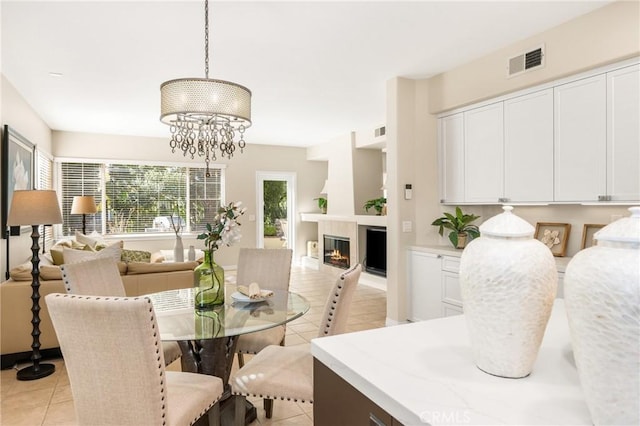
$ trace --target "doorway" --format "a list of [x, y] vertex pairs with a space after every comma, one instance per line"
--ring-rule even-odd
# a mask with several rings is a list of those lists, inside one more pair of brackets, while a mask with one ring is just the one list
[[257, 196], [257, 248], [289, 248], [293, 250], [295, 259], [295, 188], [296, 174], [292, 172], [257, 172], [257, 186], [256, 190]]

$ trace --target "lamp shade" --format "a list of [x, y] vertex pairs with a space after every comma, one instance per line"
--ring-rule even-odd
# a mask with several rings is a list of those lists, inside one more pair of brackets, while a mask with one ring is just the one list
[[56, 192], [52, 190], [15, 190], [13, 195], [7, 222], [8, 226], [30, 225], [57, 224], [62, 223], [62, 217]]
[[70, 214], [91, 214], [97, 212], [95, 200], [93, 196], [74, 196], [72, 204]]

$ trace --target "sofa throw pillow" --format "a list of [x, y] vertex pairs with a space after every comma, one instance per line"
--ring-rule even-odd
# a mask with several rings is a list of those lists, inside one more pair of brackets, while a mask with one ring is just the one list
[[85, 235], [79, 231], [75, 230], [75, 241], [83, 244], [88, 245], [93, 248], [94, 248], [97, 243], [99, 243], [95, 240]]
[[119, 242], [110, 245], [99, 251], [94, 252], [75, 250], [64, 247], [63, 250], [64, 263], [67, 264], [76, 263], [85, 260], [100, 258], [112, 258], [116, 262], [120, 261], [122, 249]]
[[65, 248], [79, 250], [94, 251], [91, 247], [73, 240], [65, 240], [59, 242], [52, 246], [48, 253], [51, 255], [53, 265], [58, 265], [58, 266], [64, 263], [64, 259], [63, 250]]
[[131, 262], [144, 262], [149, 263], [151, 259], [151, 253], [147, 251], [123, 249], [121, 256], [121, 260], [128, 263]]

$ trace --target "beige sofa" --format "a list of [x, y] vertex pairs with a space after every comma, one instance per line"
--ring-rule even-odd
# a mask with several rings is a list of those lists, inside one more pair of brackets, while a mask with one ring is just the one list
[[[0, 284], [0, 352], [2, 359], [2, 368], [11, 367], [16, 361], [30, 358], [32, 341], [32, 311], [31, 263], [26, 263], [11, 270], [11, 278]], [[193, 286], [193, 269], [199, 264], [195, 262], [172, 262], [158, 263], [136, 262], [118, 262], [127, 296], [134, 296], [178, 288], [185, 288]], [[59, 266], [53, 265], [48, 258], [43, 257], [40, 264], [40, 341], [42, 354], [58, 354], [58, 342], [43, 297], [51, 293], [65, 293]]]

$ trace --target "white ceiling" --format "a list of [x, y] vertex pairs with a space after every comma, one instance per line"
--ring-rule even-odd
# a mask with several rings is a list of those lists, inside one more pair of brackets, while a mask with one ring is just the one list
[[[300, 146], [316, 145], [354, 130], [385, 124], [385, 81], [396, 76], [428, 78], [605, 5], [607, 1], [523, 1], [489, 2], [482, 1], [344, 2], [214, 2], [210, 4], [210, 78], [229, 80], [246, 86], [253, 92], [252, 125], [246, 135], [249, 143]], [[43, 1], [1, 1], [2, 72], [52, 129], [83, 132], [168, 137], [168, 128], [159, 122], [159, 85], [166, 80], [185, 77], [204, 77], [204, 1]], [[50, 77], [50, 72], [62, 73], [62, 77]]]

